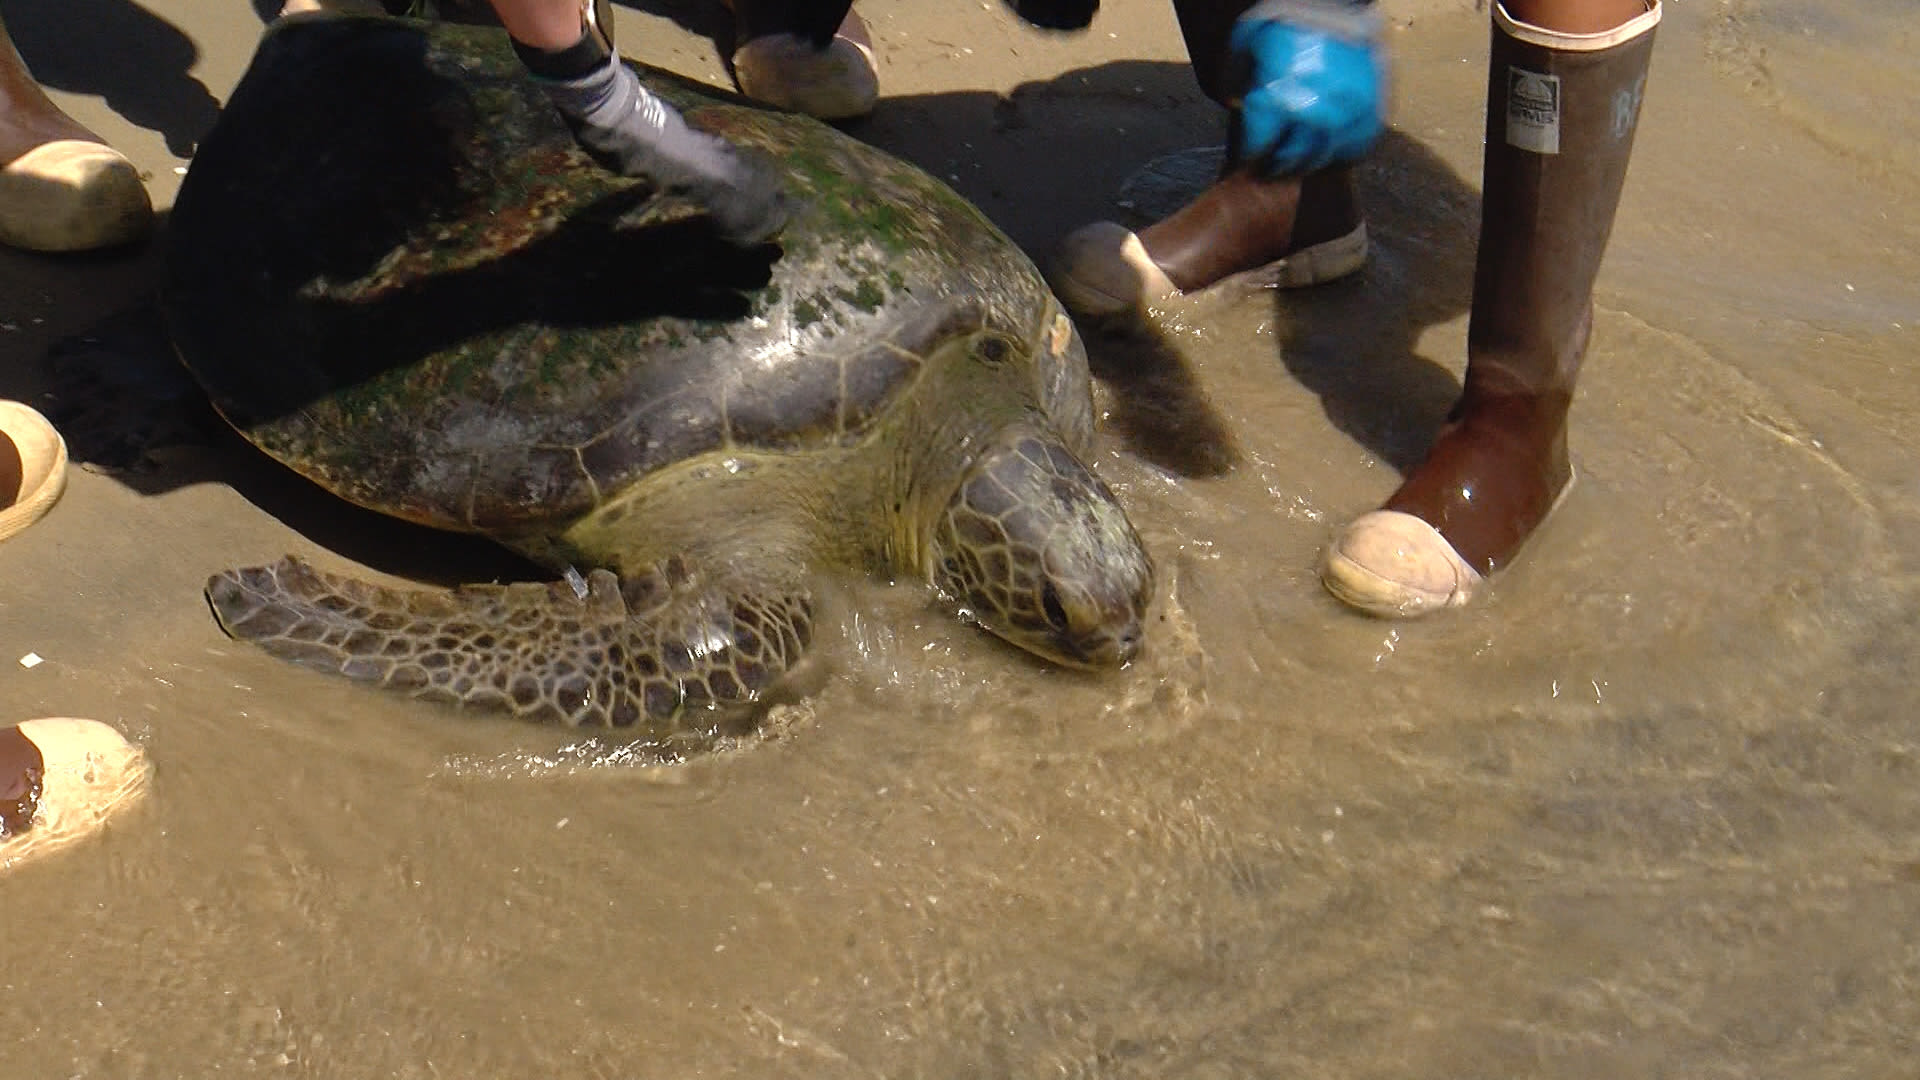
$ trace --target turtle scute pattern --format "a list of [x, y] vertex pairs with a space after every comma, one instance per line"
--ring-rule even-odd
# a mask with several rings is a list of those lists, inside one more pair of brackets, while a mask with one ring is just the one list
[[[497, 534], [561, 523], [597, 508], [608, 495], [703, 453], [736, 449], [807, 453], [869, 440], [922, 371], [921, 359], [971, 319], [1030, 343], [1052, 302], [1032, 263], [978, 209], [923, 171], [811, 119], [724, 100], [668, 74], [641, 67], [639, 75], [697, 126], [770, 163], [800, 205], [776, 244], [743, 250], [722, 241], [690, 200], [599, 168], [577, 145], [498, 29], [361, 18], [275, 24], [196, 157], [171, 216], [164, 305], [180, 353], [223, 415], [266, 453], [351, 502], [439, 528]], [[1070, 439], [1086, 409], [1084, 363], [1055, 360], [1040, 378], [1050, 409], [1065, 396]]]
[[811, 605], [805, 594], [726, 598], [722, 590], [706, 588], [682, 560], [671, 560], [624, 583], [604, 568], [590, 572], [584, 597], [566, 582], [463, 586], [450, 591], [395, 589], [323, 572], [290, 555], [273, 565], [225, 571], [209, 580], [207, 594], [221, 625], [233, 636], [293, 662], [426, 699], [508, 711], [527, 720], [619, 727], [643, 724], [666, 736], [686, 731], [691, 710], [749, 704], [778, 680], [800, 656], [811, 638]]

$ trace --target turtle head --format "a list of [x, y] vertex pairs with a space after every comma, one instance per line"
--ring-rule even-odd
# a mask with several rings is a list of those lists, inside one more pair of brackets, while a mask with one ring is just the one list
[[1115, 666], [1131, 659], [1140, 647], [1145, 611], [1152, 588], [1152, 566], [1140, 539], [1112, 492], [1061, 442], [1038, 427], [1021, 425], [996, 437], [962, 477], [955, 495], [939, 516], [931, 533], [928, 565], [935, 585], [963, 604], [981, 625], [1016, 645], [1055, 662], [1082, 668]]

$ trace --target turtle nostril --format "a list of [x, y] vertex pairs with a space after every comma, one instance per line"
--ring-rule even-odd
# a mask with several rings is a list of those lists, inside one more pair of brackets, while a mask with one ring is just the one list
[[1043, 587], [1042, 602], [1045, 616], [1050, 626], [1058, 632], [1066, 632], [1070, 626], [1068, 618], [1055, 586], [1049, 582]]

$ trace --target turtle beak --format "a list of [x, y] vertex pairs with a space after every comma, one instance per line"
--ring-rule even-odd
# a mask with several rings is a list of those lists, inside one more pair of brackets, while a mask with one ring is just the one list
[[1133, 659], [1141, 645], [1146, 606], [1152, 590], [1152, 565], [1141, 541], [1112, 492], [1057, 440], [1036, 432], [1015, 433], [988, 451], [966, 476], [933, 533], [933, 583], [964, 606], [986, 628], [1022, 648], [1053, 661], [1075, 667], [1108, 669]]

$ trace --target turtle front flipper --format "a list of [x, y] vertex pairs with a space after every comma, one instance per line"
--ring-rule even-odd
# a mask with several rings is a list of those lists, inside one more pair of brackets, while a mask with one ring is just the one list
[[526, 719], [623, 727], [640, 723], [666, 734], [688, 727], [688, 711], [750, 704], [798, 662], [811, 637], [811, 602], [804, 590], [757, 592], [717, 587], [675, 559], [624, 582], [605, 569], [591, 572], [584, 597], [566, 583], [463, 586], [450, 591], [396, 589], [322, 572], [291, 556], [273, 565], [225, 571], [208, 580], [207, 596], [223, 630], [289, 661], [428, 699], [511, 712]]

